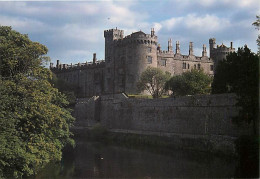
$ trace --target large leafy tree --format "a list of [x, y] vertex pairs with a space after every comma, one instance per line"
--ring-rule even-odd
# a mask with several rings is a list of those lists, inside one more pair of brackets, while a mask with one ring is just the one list
[[[257, 19], [253, 24], [259, 32], [260, 28], [260, 17], [258, 14], [256, 17]], [[257, 40], [256, 40], [258, 47], [258, 55], [260, 55], [260, 35], [259, 33]]]
[[256, 125], [257, 127], [258, 113], [258, 107], [259, 93], [258, 89], [259, 71], [259, 56], [252, 52], [245, 44], [244, 48], [239, 48], [237, 52], [232, 53], [227, 56], [226, 60], [221, 61], [218, 65], [216, 69], [216, 74], [215, 74], [212, 86], [212, 93], [236, 93], [238, 97], [238, 101], [237, 105], [241, 107], [239, 113], [239, 117], [237, 118], [237, 122], [242, 121], [247, 121], [248, 123], [253, 122], [255, 132], [257, 132]]
[[19, 33], [11, 29], [11, 27], [0, 26], [0, 178], [16, 178], [33, 174], [46, 163], [52, 160], [60, 160], [62, 148], [67, 144], [73, 144], [73, 140], [70, 138], [71, 134], [69, 129], [74, 119], [71, 115], [69, 110], [65, 108], [68, 103], [64, 95], [59, 92], [49, 81], [52, 76], [50, 71], [42, 66], [42, 63], [49, 59], [44, 56], [47, 52], [47, 47], [36, 42], [32, 42], [27, 36]]
[[175, 96], [193, 95], [200, 94], [209, 94], [210, 92], [210, 85], [212, 81], [212, 78], [203, 72], [203, 70], [199, 70], [193, 69], [190, 71], [184, 72], [184, 73], [180, 75], [174, 76], [167, 82], [165, 87], [167, 90], [171, 90], [173, 92], [172, 95]]
[[161, 97], [164, 92], [165, 92], [164, 87], [164, 86], [166, 82], [170, 77], [170, 73], [168, 72], [164, 72], [158, 68], [150, 67], [148, 67], [141, 75], [140, 79], [137, 84], [137, 88], [141, 91], [147, 90], [153, 97], [153, 98], [157, 98]]

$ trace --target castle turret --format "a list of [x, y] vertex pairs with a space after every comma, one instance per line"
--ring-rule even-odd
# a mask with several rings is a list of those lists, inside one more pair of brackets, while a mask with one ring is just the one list
[[168, 52], [173, 52], [172, 47], [172, 41], [171, 37], [168, 41]]
[[97, 59], [96, 58], [96, 53], [93, 53], [93, 64], [96, 64]]
[[206, 45], [204, 43], [203, 46], [202, 57], [207, 56]]
[[176, 54], [180, 54], [180, 45], [179, 41], [176, 41]]
[[116, 29], [105, 30], [104, 32], [105, 42], [105, 61], [107, 62], [111, 62], [109, 61], [113, 60], [111, 54], [112, 56], [113, 50], [113, 41], [116, 40], [123, 39], [124, 35], [124, 31], [122, 30], [120, 30], [116, 28]]
[[151, 36], [153, 37], [155, 34], [154, 28], [151, 28]]
[[209, 40], [210, 52], [210, 56], [212, 59], [212, 52], [216, 45], [216, 39], [215, 38], [210, 38]]
[[[216, 67], [218, 65], [219, 61], [221, 61], [227, 58], [225, 57], [230, 53], [235, 51], [235, 49], [233, 47], [233, 42], [230, 42], [230, 47], [225, 46], [223, 43], [221, 45], [217, 45], [217, 48], [216, 45], [216, 40], [215, 38], [211, 38], [210, 40], [209, 38], [210, 50], [210, 58], [212, 58], [214, 63], [214, 66]], [[215, 69], [217, 68], [213, 68]]]
[[56, 68], [58, 69], [60, 65], [59, 60], [57, 60]]
[[189, 55], [193, 55], [193, 42], [190, 42], [189, 45]]
[[53, 63], [50, 63], [50, 69], [53, 68]]

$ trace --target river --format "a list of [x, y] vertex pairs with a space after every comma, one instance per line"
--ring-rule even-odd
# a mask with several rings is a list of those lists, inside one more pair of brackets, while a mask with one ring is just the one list
[[176, 150], [162, 150], [158, 148], [151, 148], [147, 147], [140, 149], [134, 149], [130, 147], [107, 145], [95, 142], [88, 142], [77, 139], [76, 146], [73, 151], [67, 152], [60, 163], [50, 163], [41, 171], [38, 174], [35, 178], [39, 179], [42, 178], [49, 178], [53, 179], [66, 178], [192, 178], [218, 178], [223, 177], [227, 178], [234, 177], [236, 172], [236, 159], [220, 157], [204, 153]]
[[236, 172], [236, 160], [233, 159], [220, 157], [204, 153], [176, 150], [166, 150], [158, 148], [151, 148], [147, 147], [140, 149], [122, 146], [108, 145], [92, 142], [88, 142], [80, 140], [77, 140], [74, 150], [66, 152], [61, 162], [56, 164], [52, 163], [48, 164], [35, 178], [39, 179], [42, 178], [49, 178], [53, 179], [66, 178], [184, 178], [188, 178], [192, 177], [199, 178], [218, 178], [223, 177], [227, 178], [234, 177]]

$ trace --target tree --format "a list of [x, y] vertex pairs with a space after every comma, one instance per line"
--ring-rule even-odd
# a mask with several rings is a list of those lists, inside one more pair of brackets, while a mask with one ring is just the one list
[[141, 75], [140, 79], [137, 84], [137, 88], [141, 91], [146, 90], [154, 97], [152, 98], [157, 98], [161, 97], [164, 92], [165, 92], [164, 87], [165, 83], [170, 77], [170, 73], [168, 72], [164, 72], [158, 68], [150, 67], [148, 67]]
[[258, 91], [259, 69], [259, 57], [254, 53], [245, 45], [244, 48], [238, 48], [238, 51], [230, 54], [226, 57], [226, 60], [221, 61], [218, 65], [216, 69], [216, 74], [215, 74], [212, 86], [212, 93], [235, 93], [238, 97], [238, 101], [237, 105], [241, 107], [240, 112], [239, 110], [239, 115], [236, 119], [237, 122], [242, 121], [247, 121], [248, 123], [252, 122], [256, 133], [257, 129], [256, 129], [258, 117], [257, 119], [258, 113], [258, 103], [259, 95]]
[[[258, 15], [256, 16], [257, 20], [251, 25], [254, 25], [259, 32], [260, 28], [260, 16]], [[258, 55], [260, 55], [260, 35], [258, 35], [258, 37], [256, 41], [258, 46]]]
[[69, 110], [65, 108], [68, 103], [63, 94], [53, 87], [49, 80], [52, 76], [50, 71], [41, 65], [49, 58], [44, 56], [48, 51], [46, 47], [36, 42], [32, 42], [27, 35], [23, 35], [11, 29], [11, 27], [0, 26], [0, 178], [20, 178], [24, 176], [28, 176], [36, 173], [38, 169], [42, 167], [47, 163], [52, 160], [56, 161], [61, 159], [62, 149], [67, 144], [73, 144], [74, 141], [70, 138], [72, 134], [69, 129], [75, 119], [71, 115]]
[[210, 92], [210, 85], [212, 81], [211, 77], [210, 77], [201, 70], [192, 69], [191, 71], [184, 72], [184, 73], [180, 75], [174, 76], [167, 82], [165, 88], [168, 90], [170, 90], [174, 93], [171, 95], [176, 96], [192, 95], [201, 94], [209, 94]]

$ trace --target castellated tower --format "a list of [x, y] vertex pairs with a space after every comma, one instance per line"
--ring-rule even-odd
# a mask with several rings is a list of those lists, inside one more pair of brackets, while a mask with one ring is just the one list
[[234, 52], [235, 52], [235, 48], [233, 48], [233, 42], [230, 42], [230, 47], [225, 46], [223, 43], [221, 45], [217, 45], [217, 48], [216, 45], [216, 40], [215, 38], [211, 38], [209, 39], [210, 53], [210, 58], [212, 58], [214, 63], [215, 69], [214, 67], [214, 71], [215, 71], [217, 64], [218, 66], [219, 61], [226, 59], [226, 57], [229, 53]]
[[[157, 67], [157, 36], [155, 36], [154, 28], [151, 30], [151, 34], [146, 34], [141, 31], [136, 32], [123, 38], [123, 32], [117, 29], [113, 29], [111, 30], [105, 31], [105, 54], [106, 68], [110, 69], [110, 74], [106, 74], [107, 82], [106, 87], [107, 92], [117, 93], [121, 92], [132, 93], [136, 93], [137, 89], [137, 82], [139, 79], [141, 74], [148, 66]], [[110, 36], [113, 34], [113, 37]]]

